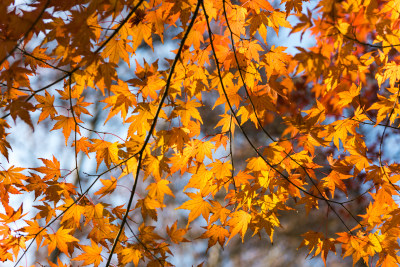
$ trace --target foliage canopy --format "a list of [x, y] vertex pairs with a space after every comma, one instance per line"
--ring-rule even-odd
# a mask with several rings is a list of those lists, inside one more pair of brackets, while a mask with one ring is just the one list
[[[386, 139], [395, 144], [394, 135], [399, 131], [400, 13], [397, 0], [320, 0], [311, 9], [303, 8], [306, 1], [222, 0], [72, 0], [66, 1], [38, 0], [23, 4], [13, 0], [1, 0], [0, 5], [0, 77], [1, 87], [0, 150], [2, 159], [0, 174], [0, 197], [3, 208], [0, 217], [0, 262], [13, 261], [16, 265], [35, 247], [85, 265], [120, 265], [145, 263], [151, 266], [170, 266], [171, 246], [199, 238], [208, 240], [208, 246], [228, 246], [232, 238], [239, 236], [243, 241], [255, 235], [273, 240], [275, 228], [281, 227], [280, 216], [283, 212], [321, 213], [326, 215], [319, 225], [301, 234], [310, 256], [321, 256], [324, 261], [339, 250], [343, 257], [352, 257], [354, 263], [362, 260], [366, 265], [393, 266], [399, 264], [400, 209], [398, 204], [400, 167], [395, 158], [385, 157]], [[40, 166], [10, 161], [15, 139], [22, 124], [27, 124], [35, 136], [41, 128], [49, 135], [63, 133], [65, 150], [73, 151], [74, 168], [63, 168], [70, 159], [40, 156]], [[269, 45], [271, 35], [282, 35], [283, 29], [289, 29], [291, 35], [315, 38], [315, 44], [310, 48], [298, 47], [294, 55], [286, 53], [286, 47]], [[186, 219], [167, 225], [158, 222], [162, 210], [172, 205], [178, 213], [187, 210]], [[236, 139], [253, 151], [239, 161], [234, 159]], [[79, 162], [84, 159], [96, 166], [91, 173], [83, 172]], [[34, 202], [26, 201], [17, 206], [12, 202], [18, 194], [34, 198]], [[159, 60], [147, 63], [141, 52], [150, 50]], [[341, 232], [329, 231], [329, 220], [337, 220], [341, 225]], [[203, 228], [202, 235], [190, 239], [188, 233], [200, 224]], [[164, 46], [173, 51], [167, 57], [156, 52]], [[124, 202], [117, 206], [113, 200], [120, 197], [123, 191]], [[59, 258], [52, 266], [66, 264]], [[179, 192], [177, 183], [186, 181]], [[174, 197], [185, 192], [185, 199]], [[46, 148], [52, 155], [52, 144]], [[397, 148], [392, 144], [388, 153]]]

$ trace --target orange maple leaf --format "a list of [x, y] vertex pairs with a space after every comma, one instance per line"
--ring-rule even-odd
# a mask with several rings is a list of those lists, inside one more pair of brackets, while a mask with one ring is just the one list
[[49, 234], [49, 238], [45, 240], [47, 245], [48, 242], [48, 255], [50, 255], [53, 250], [57, 247], [59, 250], [67, 255], [69, 255], [68, 248], [70, 243], [75, 242], [79, 242], [79, 239], [78, 239], [73, 236], [69, 234], [73, 229], [64, 229], [62, 225], [57, 231], [55, 234]]
[[[50, 130], [62, 129], [65, 139], [65, 143], [67, 146], [68, 139], [70, 135], [71, 131], [75, 131], [75, 121], [73, 117], [68, 117], [63, 115], [59, 115], [54, 118], [57, 121], [53, 128]], [[76, 129], [77, 133], [81, 134], [80, 133], [79, 126], [77, 126]], [[82, 122], [77, 118], [75, 118], [78, 124]]]
[[57, 179], [61, 177], [60, 167], [60, 163], [53, 155], [53, 159], [52, 161], [47, 159], [41, 158], [40, 159], [44, 164], [45, 166], [34, 168], [31, 169], [44, 174], [46, 175], [41, 179], [46, 180], [52, 179], [56, 181]]
[[97, 195], [101, 195], [100, 198], [100, 199], [105, 196], [112, 193], [116, 188], [117, 184], [117, 179], [111, 176], [111, 179], [100, 179], [100, 180], [103, 185], [103, 187], [93, 194]]
[[218, 242], [221, 246], [222, 248], [223, 244], [224, 246], [225, 240], [229, 235], [229, 231], [222, 226], [213, 224], [207, 231], [203, 233], [200, 237], [201, 238], [209, 239], [208, 242], [208, 248], [209, 248], [213, 246]]
[[51, 95], [46, 91], [45, 92], [45, 96], [35, 95], [35, 99], [40, 103], [36, 105], [36, 107], [37, 109], [42, 108], [42, 111], [39, 117], [38, 122], [38, 123], [47, 118], [47, 117], [51, 117], [49, 118], [54, 119], [55, 115], [57, 115], [57, 112], [54, 106], [54, 103], [55, 97]]
[[202, 215], [205, 220], [208, 221], [209, 214], [211, 209], [211, 207], [210, 203], [203, 199], [203, 198], [200, 193], [184, 193], [192, 200], [188, 200], [179, 207], [175, 209], [183, 209], [190, 210], [187, 227], [194, 219], [195, 219], [201, 215]]
[[168, 235], [171, 239], [172, 242], [178, 244], [181, 242], [188, 242], [190, 241], [183, 237], [186, 233], [187, 233], [188, 229], [178, 229], [177, 226], [177, 221], [175, 221], [175, 223], [170, 227], [167, 226], [166, 230]]
[[91, 241], [91, 246], [81, 245], [80, 246], [84, 251], [84, 253], [83, 253], [72, 259], [72, 260], [77, 261], [84, 261], [83, 266], [94, 264], [94, 266], [98, 266], [103, 260], [101, 256], [102, 247], [97, 245], [97, 243], [92, 240]]
[[230, 235], [229, 238], [227, 242], [228, 243], [233, 236], [240, 232], [241, 233], [242, 241], [243, 241], [245, 233], [246, 233], [247, 229], [252, 217], [250, 214], [242, 210], [239, 210], [231, 214], [231, 219], [226, 223], [231, 227], [230, 231]]

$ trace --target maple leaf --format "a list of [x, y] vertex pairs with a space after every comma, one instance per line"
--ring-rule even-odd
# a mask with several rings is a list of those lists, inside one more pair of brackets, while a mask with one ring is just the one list
[[302, 12], [302, 6], [303, 0], [281, 0], [281, 4], [285, 3], [286, 13], [286, 18], [288, 17], [292, 9], [293, 10], [299, 14]]
[[245, 233], [246, 233], [247, 229], [252, 217], [250, 214], [242, 210], [240, 210], [232, 213], [230, 217], [232, 218], [226, 222], [231, 227], [230, 231], [230, 235], [228, 240], [227, 243], [229, 242], [231, 238], [240, 232], [241, 233], [242, 241], [243, 241]]
[[163, 9], [159, 8], [154, 11], [148, 12], [146, 15], [145, 20], [154, 23], [155, 33], [161, 38], [161, 42], [163, 42], [164, 26], [164, 24], [162, 10]]
[[221, 146], [222, 144], [225, 150], [226, 148], [226, 146], [228, 142], [229, 138], [227, 135], [221, 134], [217, 134], [217, 135], [210, 139], [210, 141], [215, 142], [215, 147], [217, 148]]
[[138, 266], [139, 261], [142, 257], [142, 253], [137, 249], [133, 247], [128, 247], [130, 248], [125, 248], [121, 251], [122, 259], [121, 257], [121, 262], [124, 264], [126, 264], [130, 262], [133, 262], [135, 266]]
[[332, 171], [327, 177], [323, 178], [324, 184], [329, 190], [332, 195], [332, 198], [334, 198], [334, 194], [336, 186], [338, 188], [347, 195], [347, 190], [345, 185], [343, 181], [342, 180], [352, 177], [352, 175], [347, 175], [334, 171]]
[[82, 151], [83, 152], [89, 157], [89, 153], [92, 149], [92, 144], [89, 140], [88, 142], [89, 139], [85, 137], [83, 137], [81, 138], [76, 140], [76, 143], [74, 140], [72, 146], [76, 146], [77, 152], [77, 153]]
[[168, 235], [171, 239], [172, 242], [178, 244], [181, 242], [188, 242], [190, 241], [183, 237], [186, 233], [187, 233], [188, 229], [178, 229], [177, 226], [177, 221], [175, 221], [175, 223], [170, 227], [167, 226], [166, 230]]
[[54, 131], [52, 130], [62, 129], [65, 139], [65, 144], [67, 144], [71, 131], [75, 131], [80, 134], [79, 126], [75, 127], [76, 123], [75, 124], [75, 119], [77, 123], [81, 123], [83, 121], [81, 121], [77, 118], [69, 117], [61, 115], [59, 115], [54, 118], [57, 122], [51, 130]]
[[210, 151], [216, 147], [210, 142], [204, 142], [198, 141], [196, 145], [197, 146], [196, 150], [197, 152], [195, 158], [196, 156], [197, 161], [202, 162], [203, 162], [205, 156], [212, 160], [212, 151]]
[[73, 199], [66, 199], [65, 202], [64, 206], [58, 209], [64, 210], [65, 212], [62, 217], [61, 222], [62, 223], [67, 221], [69, 222], [73, 222], [73, 224], [70, 223], [69, 225], [73, 226], [79, 229], [80, 227], [80, 221], [81, 217], [84, 213], [85, 208], [80, 205], [75, 205]]
[[118, 142], [111, 143], [100, 139], [92, 139], [91, 141], [94, 143], [91, 152], [96, 152], [97, 170], [102, 162], [106, 164], [107, 168], [109, 168], [111, 163], [117, 163], [119, 159], [118, 152], [119, 151], [118, 146]]
[[[373, 1], [319, 1], [314, 9], [304, 12], [307, 0], [281, 0], [279, 5], [265, 0], [242, 1], [149, 1], [137, 0], [129, 4], [125, 1], [26, 1], [22, 6], [11, 0], [2, 0], [0, 6], [0, 98], [0, 151], [8, 162], [0, 164], [0, 237], [0, 260], [20, 262], [20, 252], [41, 256], [44, 245], [50, 253], [57, 248], [68, 261], [75, 260], [76, 264], [100, 266], [104, 259], [111, 262], [116, 253], [119, 265], [173, 266], [167, 260], [172, 254], [172, 245], [188, 242], [189, 223], [194, 232], [200, 228], [197, 217], [203, 217], [204, 231], [200, 237], [208, 240], [208, 249], [217, 244], [223, 246], [238, 234], [243, 242], [248, 229], [261, 238], [267, 234], [272, 242], [275, 229], [280, 226], [279, 215], [303, 211], [295, 206], [304, 204], [306, 216], [326, 218], [323, 205], [340, 217], [330, 220], [325, 234], [313, 230], [325, 228], [325, 219], [317, 220], [302, 237], [311, 257], [320, 256], [325, 264], [329, 253], [336, 254], [336, 245], [341, 245], [342, 257], [353, 257], [353, 265], [361, 259], [367, 264], [394, 266], [399, 263], [400, 209], [397, 201], [400, 166], [392, 156], [396, 154], [395, 132], [400, 114], [399, 94], [400, 68], [400, 13], [393, 8], [399, 6], [399, 0]], [[55, 130], [61, 131], [73, 158], [40, 158], [41, 165], [35, 168], [15, 159], [29, 147], [28, 158], [37, 152], [27, 144], [38, 141], [45, 155], [56, 155], [50, 143], [60, 136]], [[313, 41], [306, 49], [302, 42], [294, 49], [274, 45], [273, 35], [282, 35], [284, 28], [291, 29], [289, 38], [302, 40], [306, 32]], [[27, 202], [13, 208], [13, 194], [23, 197], [34, 192], [36, 212], [30, 217], [23, 213]], [[38, 120], [36, 131], [24, 137], [18, 118], [34, 130], [33, 121]], [[185, 191], [189, 199], [177, 205], [189, 212], [169, 210]], [[159, 211], [165, 221], [176, 222], [165, 227], [156, 227]], [[339, 229], [337, 223], [350, 231], [338, 233], [337, 239], [327, 236]], [[34, 239], [38, 250], [36, 254], [25, 243]], [[130, 202], [116, 206], [117, 196]], [[67, 266], [59, 259], [48, 265]], [[186, 228], [177, 228], [181, 221], [187, 221]], [[171, 219], [176, 213], [183, 215], [179, 220]], [[348, 194], [355, 196], [351, 201], [343, 199]], [[10, 158], [22, 166], [9, 165]], [[25, 227], [15, 228], [23, 218]], [[137, 221], [144, 222], [138, 227], [130, 227]], [[130, 189], [126, 196], [122, 192], [127, 185]], [[110, 203], [99, 202], [106, 195]], [[287, 253], [294, 263], [297, 256]], [[235, 136], [236, 127], [240, 129], [240, 136]], [[68, 144], [73, 130], [75, 138]], [[10, 126], [8, 119], [18, 123]], [[297, 226], [299, 236], [303, 229]]]
[[211, 189], [211, 183], [213, 176], [214, 175], [212, 171], [206, 169], [205, 165], [202, 163], [197, 166], [190, 168], [189, 172], [192, 172], [193, 174], [190, 179], [189, 181], [184, 188], [184, 192], [185, 191], [189, 188], [195, 188], [200, 189], [200, 192], [204, 192], [204, 194], [208, 194]]
[[40, 159], [44, 164], [45, 166], [34, 168], [31, 169], [42, 173], [46, 175], [43, 178], [43, 180], [47, 180], [52, 179], [56, 181], [57, 179], [61, 177], [60, 167], [60, 163], [53, 155], [53, 159], [52, 161], [47, 159], [40, 158]]
[[60, 251], [67, 255], [69, 255], [68, 248], [70, 243], [75, 242], [79, 242], [79, 239], [76, 238], [69, 234], [73, 229], [64, 229], [62, 225], [57, 231], [56, 233], [47, 235], [50, 237], [46, 240], [45, 245], [48, 244], [49, 256], [53, 250], [57, 247]]
[[232, 175], [232, 165], [230, 162], [230, 161], [223, 162], [219, 160], [217, 160], [212, 163], [208, 165], [212, 167], [211, 171], [220, 179], [224, 179], [226, 177], [231, 177]]
[[34, 206], [36, 208], [40, 210], [40, 211], [36, 216], [36, 218], [46, 218], [46, 224], [50, 221], [53, 216], [54, 218], [56, 214], [56, 210], [51, 207], [48, 203], [44, 202], [44, 205], [40, 205]]
[[267, 69], [266, 67], [266, 74], [269, 79], [273, 74], [279, 73], [277, 74], [283, 74], [287, 72], [286, 64], [288, 63], [291, 58], [290, 56], [283, 52], [287, 48], [285, 47], [278, 47], [272, 46], [270, 52], [269, 52], [264, 56], [263, 60], [268, 67]]
[[260, 157], [255, 157], [257, 158], [252, 158], [248, 160], [248, 164], [247, 167], [249, 170], [256, 171], [264, 171], [269, 169], [268, 165], [265, 163], [264, 159]]
[[224, 244], [226, 239], [229, 235], [229, 231], [222, 226], [213, 224], [209, 229], [200, 236], [200, 238], [203, 238], [208, 239], [208, 248], [212, 247], [213, 246], [218, 242], [222, 248]]
[[235, 128], [234, 126], [236, 123], [234, 119], [232, 119], [232, 116], [227, 114], [220, 115], [222, 118], [215, 127], [216, 128], [222, 126], [222, 130], [221, 130], [223, 133], [228, 132], [231, 128], [233, 132]]
[[107, 44], [103, 52], [103, 56], [109, 58], [109, 62], [112, 63], [119, 63], [120, 59], [122, 59], [127, 63], [129, 64], [129, 56], [127, 52], [126, 43], [126, 41], [120, 38], [112, 38]]
[[189, 138], [188, 133], [190, 132], [189, 129], [182, 127], [175, 127], [168, 131], [160, 131], [156, 134], [161, 137], [159, 142], [162, 142], [169, 147], [176, 147], [179, 152], [183, 151], [184, 144], [188, 142]]
[[33, 221], [25, 220], [25, 221], [28, 225], [20, 229], [22, 231], [27, 233], [27, 240], [31, 239], [32, 238], [36, 238], [36, 243], [39, 248], [41, 244], [43, 239], [47, 237], [47, 230], [40, 226], [38, 222], [39, 221]]
[[151, 183], [146, 189], [147, 190], [149, 190], [149, 195], [151, 198], [155, 198], [159, 200], [162, 204], [164, 201], [164, 195], [166, 194], [171, 196], [174, 197], [174, 195], [171, 190], [168, 186], [169, 183], [170, 185], [170, 181], [166, 180], [159, 180], [159, 181], [155, 183]]
[[146, 167], [145, 174], [145, 178], [143, 179], [147, 179], [148, 175], [153, 175], [156, 181], [160, 181], [163, 174], [163, 172], [169, 173], [169, 167], [166, 162], [166, 157], [161, 155], [157, 157], [151, 156], [146, 157], [144, 164]]
[[253, 0], [255, 1], [247, 2], [246, 2], [244, 6], [252, 9], [257, 10], [263, 9], [267, 11], [273, 11], [274, 9], [269, 2], [260, 0]]
[[10, 128], [10, 127], [4, 119], [0, 118], [0, 151], [7, 160], [8, 162], [8, 150], [11, 149], [10, 143], [6, 140], [6, 138], [8, 134], [5, 132], [6, 128]]
[[36, 109], [42, 108], [42, 112], [39, 117], [38, 122], [38, 123], [49, 117], [54, 120], [56, 114], [58, 114], [54, 106], [54, 104], [55, 96], [50, 95], [46, 90], [45, 92], [45, 96], [35, 95], [35, 99], [40, 103], [35, 106]]
[[134, 157], [131, 158], [125, 162], [125, 166], [122, 172], [121, 173], [120, 177], [118, 179], [131, 173], [135, 173], [137, 169], [137, 159]]
[[338, 95], [340, 99], [340, 100], [337, 104], [341, 107], [343, 107], [347, 105], [352, 102], [355, 97], [359, 96], [361, 88], [362, 87], [358, 87], [354, 84], [352, 84], [352, 85], [348, 91], [347, 90], [339, 93]]
[[383, 74], [380, 72], [379, 71], [376, 75], [376, 79], [378, 83], [379, 86], [381, 86], [383, 82], [390, 78], [389, 81], [390, 87], [394, 87], [394, 83], [400, 79], [400, 67], [396, 62], [392, 61], [384, 65], [382, 69], [384, 70]]
[[19, 97], [19, 98], [11, 102], [6, 108], [6, 110], [9, 110], [12, 118], [15, 122], [17, 118], [18, 117], [31, 127], [34, 131], [34, 127], [32, 123], [31, 117], [29, 113], [30, 112], [34, 111], [37, 109], [30, 103], [25, 101], [26, 97]]
[[202, 124], [203, 122], [201, 116], [197, 108], [198, 107], [202, 106], [201, 104], [194, 100], [189, 100], [191, 101], [184, 102], [178, 99], [176, 103], [178, 107], [174, 110], [173, 114], [177, 114], [174, 116], [180, 116], [181, 121], [183, 125], [184, 126], [188, 125], [189, 122], [191, 118], [193, 118], [199, 120]]
[[137, 204], [136, 204], [135, 208], [141, 208], [141, 213], [144, 218], [148, 217], [147, 216], [147, 215], [151, 217], [153, 220], [157, 221], [157, 213], [156, 209], [165, 207], [165, 205], [159, 201], [151, 198], [150, 197], [146, 197], [146, 198], [138, 200]]
[[48, 259], [47, 261], [48, 261], [49, 266], [54, 267], [70, 267], [70, 265], [64, 264], [58, 257], [57, 262], [57, 264], [56, 264], [52, 262]]
[[42, 67], [47, 68], [51, 67], [42, 62], [44, 61], [51, 60], [52, 58], [46, 54], [46, 52], [47, 48], [43, 48], [39, 46], [37, 46], [33, 51], [28, 54], [32, 55], [25, 58], [25, 65], [30, 65], [30, 66], [33, 71], [37, 71], [37, 67]]
[[182, 204], [180, 207], [176, 208], [177, 209], [183, 209], [190, 210], [187, 227], [194, 219], [195, 219], [201, 215], [202, 215], [205, 220], [208, 221], [209, 214], [211, 209], [211, 205], [205, 200], [203, 198], [200, 193], [184, 193], [191, 199]]
[[0, 214], [0, 219], [2, 223], [6, 223], [7, 224], [12, 223], [17, 221], [26, 215], [27, 214], [22, 214], [23, 210], [23, 205], [22, 205], [16, 210], [8, 206], [5, 208], [6, 214]]
[[15, 167], [14, 165], [9, 168], [9, 169], [2, 171], [0, 171], [0, 180], [3, 185], [22, 185], [22, 181], [26, 179], [27, 177], [21, 173], [24, 169], [25, 168]]
[[213, 214], [210, 218], [210, 223], [212, 223], [218, 220], [219, 219], [223, 225], [230, 214], [232, 212], [228, 209], [222, 206], [219, 202], [215, 201], [211, 201], [212, 205], [211, 211]]
[[103, 260], [101, 256], [102, 247], [99, 247], [95, 241], [91, 240], [91, 245], [89, 246], [83, 245], [79, 246], [84, 250], [84, 253], [83, 253], [72, 259], [72, 260], [77, 261], [84, 261], [83, 266], [94, 264], [94, 266], [98, 266]]
[[117, 184], [117, 179], [111, 176], [111, 179], [100, 179], [100, 180], [103, 185], [103, 187], [96, 192], [95, 191], [95, 195], [101, 195], [100, 198], [100, 199], [105, 196], [112, 193], [116, 188]]

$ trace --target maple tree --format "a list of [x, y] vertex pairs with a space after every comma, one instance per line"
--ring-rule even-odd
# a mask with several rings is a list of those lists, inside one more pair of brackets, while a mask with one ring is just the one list
[[[56, 255], [50, 266], [65, 266], [70, 262], [85, 266], [143, 264], [151, 266], [171, 266], [172, 246], [201, 239], [208, 241], [208, 249], [214, 246], [228, 247], [232, 239], [238, 237], [244, 242], [256, 235], [273, 241], [283, 213], [305, 213], [318, 212], [326, 215], [317, 226], [299, 234], [303, 240], [298, 246], [306, 248], [312, 257], [320, 256], [326, 265], [327, 256], [338, 254], [369, 266], [395, 266], [399, 264], [400, 209], [398, 205], [400, 167], [395, 158], [386, 155], [396, 150], [394, 138], [399, 129], [400, 59], [400, 12], [396, 0], [354, 1], [321, 0], [310, 10], [302, 0], [263, 1], [195, 0], [73, 0], [67, 1], [39, 0], [21, 4], [13, 0], [2, 0], [0, 4], [0, 82], [1, 88], [0, 151], [2, 155], [0, 175], [1, 224], [0, 261], [22, 265], [21, 260], [34, 249]], [[51, 157], [38, 156], [38, 166], [13, 161], [16, 133], [26, 123], [34, 137], [41, 128], [48, 137], [62, 133], [64, 149], [72, 151], [74, 168], [64, 168], [72, 158], [58, 158], [50, 143], [45, 146]], [[310, 47], [296, 47], [296, 53], [289, 54], [286, 47], [267, 44], [269, 36], [282, 34], [283, 29], [289, 29], [291, 35], [312, 36], [316, 42]], [[183, 212], [186, 218], [167, 225], [159, 222], [162, 211], [171, 206], [176, 213]], [[235, 159], [235, 139], [250, 149], [252, 154]], [[148, 63], [140, 52], [146, 47], [159, 59]], [[35, 199], [16, 205], [13, 201], [18, 195], [31, 196]], [[82, 171], [82, 159], [96, 166], [91, 172]], [[172, 51], [172, 57], [165, 57], [157, 52], [162, 45]], [[328, 226], [333, 219], [340, 224], [342, 230], [332, 231]], [[192, 239], [189, 234], [195, 228], [202, 233]], [[112, 199], [121, 198], [123, 191], [123, 202], [120, 206]], [[186, 181], [178, 193], [174, 185]]]

